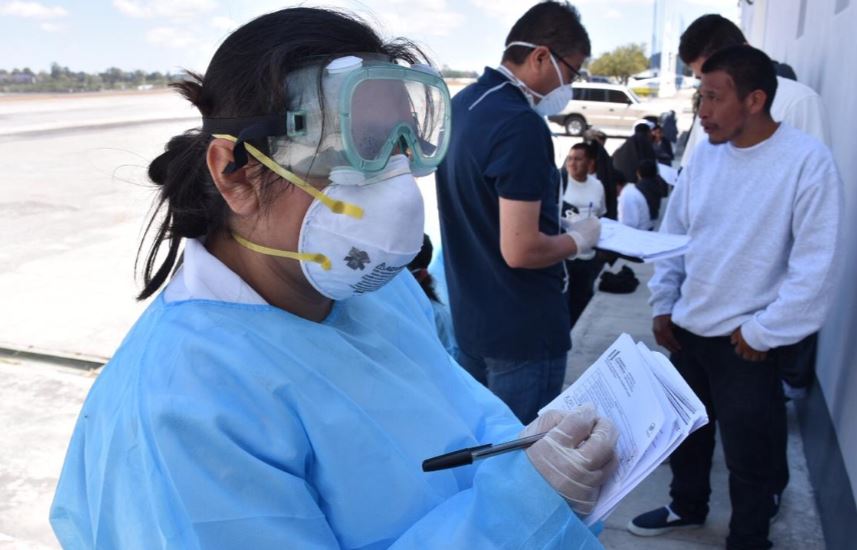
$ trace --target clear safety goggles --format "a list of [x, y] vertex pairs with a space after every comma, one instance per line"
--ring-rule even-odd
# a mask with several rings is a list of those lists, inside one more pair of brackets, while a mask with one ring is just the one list
[[[335, 169], [352, 169], [367, 175], [384, 169], [391, 155], [404, 153], [408, 158], [412, 172], [416, 175], [429, 174], [442, 161], [449, 144], [451, 115], [449, 92], [439, 73], [428, 65], [405, 66], [389, 62], [376, 55], [340, 57], [325, 65], [309, 66], [291, 73], [285, 83], [288, 109], [287, 113], [242, 119], [205, 119], [203, 128], [209, 132], [237, 135], [236, 150], [244, 140], [266, 138], [271, 159], [293, 171], [310, 177], [326, 177]], [[236, 151], [235, 168], [247, 160], [243, 151]]]

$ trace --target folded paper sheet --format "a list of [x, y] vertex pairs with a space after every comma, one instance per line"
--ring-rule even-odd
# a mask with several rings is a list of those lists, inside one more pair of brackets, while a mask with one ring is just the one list
[[622, 255], [640, 259], [645, 262], [651, 262], [671, 257], [686, 254], [690, 241], [689, 236], [639, 230], [630, 227], [608, 218], [601, 218], [601, 235], [596, 247], [603, 250], [613, 251]]
[[551, 409], [569, 410], [585, 403], [594, 403], [600, 415], [611, 419], [620, 432], [616, 450], [619, 462], [617, 470], [603, 487], [593, 512], [584, 521], [590, 525], [607, 516], [624, 496], [646, 477], [692, 432], [707, 423], [708, 419], [704, 406], [664, 354], [649, 350], [643, 343], [634, 343], [629, 335], [623, 334], [568, 388], [539, 412]]

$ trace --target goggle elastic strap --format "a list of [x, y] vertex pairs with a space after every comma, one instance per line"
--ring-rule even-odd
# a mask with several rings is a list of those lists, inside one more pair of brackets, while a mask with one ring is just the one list
[[[356, 219], [362, 219], [365, 211], [359, 206], [334, 199], [320, 191], [295, 174], [285, 169], [250, 143], [240, 142], [244, 149], [261, 163], [278, 175], [321, 202], [334, 213], [347, 215]], [[213, 134], [213, 137], [228, 140], [239, 144], [239, 139], [229, 134]], [[235, 150], [239, 150], [237, 144]]]
[[324, 254], [318, 253], [302, 253], [280, 250], [260, 245], [247, 240], [233, 232], [232, 236], [240, 245], [252, 251], [267, 255], [318, 263], [326, 271], [331, 269], [332, 265], [329, 259]]

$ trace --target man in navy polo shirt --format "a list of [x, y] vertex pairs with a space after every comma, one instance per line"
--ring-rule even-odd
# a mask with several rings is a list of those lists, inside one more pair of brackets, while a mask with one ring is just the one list
[[506, 402], [523, 423], [534, 419], [538, 410], [561, 391], [570, 343], [569, 315], [563, 294], [564, 278], [562, 260], [592, 250], [601, 229], [596, 218], [560, 226], [560, 188], [551, 135], [544, 116], [560, 111], [571, 98], [571, 84], [585, 58], [590, 54], [590, 42], [576, 9], [565, 2], [545, 2], [532, 7], [514, 24], [507, 38], [501, 65], [496, 69], [487, 68], [478, 81], [458, 93], [452, 100], [452, 133], [449, 151], [436, 176], [445, 266], [455, 333], [461, 350], [457, 359], [464, 368]]

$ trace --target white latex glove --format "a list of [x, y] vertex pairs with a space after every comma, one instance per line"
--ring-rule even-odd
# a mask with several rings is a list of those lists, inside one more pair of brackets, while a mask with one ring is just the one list
[[577, 248], [577, 252], [572, 258], [588, 257], [592, 256], [593, 249], [599, 240], [601, 228], [600, 220], [596, 217], [587, 217], [571, 221], [575, 218], [561, 218], [561, 224], [566, 233], [571, 236], [575, 243]]
[[536, 469], [555, 490], [568, 501], [573, 510], [583, 516], [591, 512], [599, 496], [602, 485], [614, 471], [618, 464], [614, 448], [619, 434], [610, 419], [597, 416], [594, 406], [587, 404], [568, 412], [564, 411], [550, 410], [530, 423], [524, 431], [523, 436], [533, 435], [547, 431], [547, 435], [526, 450], [528, 457]]

